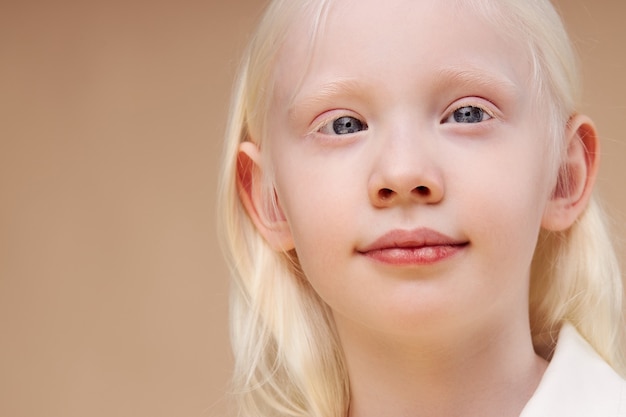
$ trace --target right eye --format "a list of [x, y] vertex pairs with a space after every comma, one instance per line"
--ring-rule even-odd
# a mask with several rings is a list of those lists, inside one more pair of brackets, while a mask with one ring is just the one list
[[328, 135], [343, 135], [355, 133], [366, 130], [368, 128], [366, 124], [360, 120], [354, 117], [350, 116], [344, 116], [334, 119], [320, 127], [318, 131], [320, 133]]

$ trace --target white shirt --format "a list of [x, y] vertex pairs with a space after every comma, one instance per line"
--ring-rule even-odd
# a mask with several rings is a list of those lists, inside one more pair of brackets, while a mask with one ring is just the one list
[[519, 417], [626, 417], [626, 383], [595, 351], [580, 335], [572, 325], [566, 323], [560, 331], [558, 342], [553, 357], [544, 374], [536, 391]]

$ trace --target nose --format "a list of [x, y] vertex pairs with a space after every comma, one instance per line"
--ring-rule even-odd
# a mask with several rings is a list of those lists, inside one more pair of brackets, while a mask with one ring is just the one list
[[385, 150], [377, 153], [372, 172], [369, 179], [368, 188], [369, 199], [375, 207], [382, 208], [396, 205], [419, 204], [438, 204], [444, 197], [444, 184], [442, 170], [434, 146], [422, 143], [418, 144], [416, 140], [396, 140], [386, 146]]

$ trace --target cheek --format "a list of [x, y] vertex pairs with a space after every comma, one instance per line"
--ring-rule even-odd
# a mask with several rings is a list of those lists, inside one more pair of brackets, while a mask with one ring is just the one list
[[322, 201], [324, 196], [317, 195], [307, 199], [294, 196], [287, 202], [286, 215], [291, 231], [299, 264], [306, 278], [318, 294], [328, 303], [328, 297], [337, 292], [336, 286], [341, 283], [331, 278], [341, 269], [337, 259], [350, 258], [349, 248], [346, 241], [351, 225], [348, 220], [335, 210], [329, 209], [330, 201]]
[[529, 262], [534, 252], [543, 214], [550, 195], [547, 165], [536, 159], [534, 155], [528, 152], [517, 154], [517, 157], [501, 161], [493, 166], [492, 174], [484, 174], [474, 183], [477, 187], [474, 193], [467, 196], [460, 211], [463, 211], [474, 236], [481, 240], [481, 244], [489, 246], [499, 256], [518, 259], [524, 263]]
[[340, 292], [343, 281], [331, 277], [350, 275], [356, 274], [346, 262], [354, 255], [355, 244], [364, 220], [368, 218], [368, 196], [363, 173], [356, 172], [358, 168], [348, 160], [339, 161], [331, 156], [324, 158], [287, 158], [284, 153], [283, 159], [276, 162], [276, 187], [282, 208], [291, 230], [300, 265], [310, 283], [327, 302]]
[[332, 254], [333, 250], [337, 250], [341, 238], [345, 238], [347, 231], [352, 225], [353, 221], [355, 189], [344, 181], [340, 181], [327, 170], [309, 169], [306, 164], [292, 165], [283, 163], [276, 172], [276, 190], [281, 207], [290, 227], [299, 257], [304, 258], [310, 253], [314, 253], [318, 257], [325, 257], [325, 253]]

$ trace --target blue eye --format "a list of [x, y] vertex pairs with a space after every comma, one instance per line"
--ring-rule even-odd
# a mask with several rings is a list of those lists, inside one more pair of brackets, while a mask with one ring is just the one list
[[449, 123], [453, 122], [460, 123], [479, 123], [491, 119], [492, 116], [483, 109], [479, 107], [475, 106], [468, 105], [459, 108], [453, 111], [452, 114], [445, 119], [444, 122]]
[[332, 134], [341, 135], [356, 133], [367, 129], [367, 125], [365, 123], [354, 117], [348, 116], [344, 116], [333, 120], [332, 123], [328, 123], [321, 127], [318, 132], [322, 133], [332, 135]]

